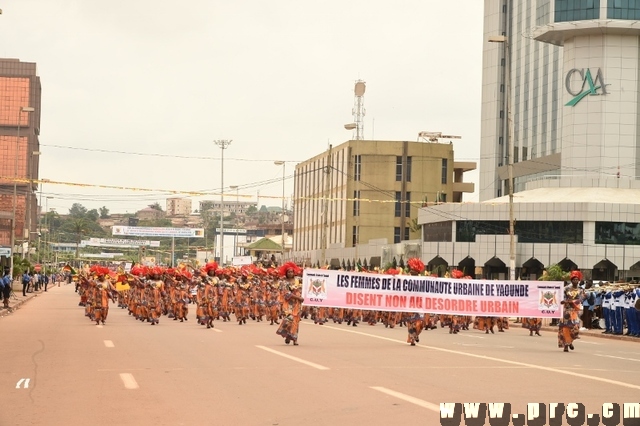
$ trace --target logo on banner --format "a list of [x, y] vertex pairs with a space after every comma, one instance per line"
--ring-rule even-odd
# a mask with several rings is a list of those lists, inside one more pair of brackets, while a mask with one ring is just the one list
[[553, 311], [558, 310], [559, 307], [556, 294], [554, 291], [540, 289], [539, 306], [539, 310], [543, 311], [547, 311], [551, 310]]
[[324, 279], [312, 279], [309, 283], [308, 291], [307, 293], [311, 300], [315, 302], [321, 302], [327, 298], [326, 284]]

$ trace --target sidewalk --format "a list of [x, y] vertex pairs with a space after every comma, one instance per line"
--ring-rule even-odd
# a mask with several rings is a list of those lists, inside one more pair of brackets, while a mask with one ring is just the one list
[[[25, 296], [24, 297], [22, 293], [23, 287], [21, 282], [16, 280], [12, 283], [13, 292], [9, 300], [9, 309], [5, 309], [0, 305], [0, 318], [1, 318], [10, 314], [21, 307], [25, 303], [32, 298], [40, 296], [44, 291], [44, 286], [41, 287], [41, 290], [37, 291], [32, 291]], [[49, 288], [53, 287], [51, 284]]]
[[[598, 329], [584, 330], [580, 329], [580, 337], [592, 337], [603, 338], [607, 339], [629, 341], [636, 342], [640, 343], [640, 338], [637, 337], [621, 335], [603, 334], [604, 330]], [[544, 331], [554, 333], [558, 333], [558, 327], [548, 325], [548, 321], [544, 321], [540, 331]], [[516, 327], [521, 326], [520, 322], [512, 324]]]

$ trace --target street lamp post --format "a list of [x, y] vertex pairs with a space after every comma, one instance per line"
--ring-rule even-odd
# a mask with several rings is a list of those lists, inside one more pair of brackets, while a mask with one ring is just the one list
[[46, 265], [48, 258], [49, 251], [48, 248], [48, 243], [50, 243], [51, 236], [50, 233], [50, 225], [48, 219], [48, 200], [54, 198], [49, 196], [48, 196], [46, 197], [45, 198], [45, 218], [44, 216], [45, 223], [45, 227], [47, 231], [46, 237], [44, 238], [43, 251], [43, 259]]
[[22, 112], [32, 112], [36, 110], [32, 107], [20, 107], [18, 117], [18, 122], [16, 140], [16, 149], [14, 163], [14, 183], [13, 194], [12, 225], [10, 242], [11, 244], [10, 269], [10, 274], [13, 278], [13, 270], [14, 262], [13, 262], [15, 242], [16, 215], [17, 203], [17, 190], [18, 168], [19, 144], [20, 136], [21, 118]]
[[[27, 181], [28, 185], [26, 195], [26, 212], [27, 246], [27, 258], [31, 261], [31, 254], [30, 250], [31, 242], [32, 215], [31, 206], [32, 191], [33, 167], [33, 160], [32, 160], [34, 156], [38, 156], [42, 153], [39, 151], [33, 151], [29, 150], [29, 157], [27, 163], [28, 168]], [[24, 252], [23, 257], [24, 259]]]
[[285, 212], [285, 171], [286, 163], [283, 161], [275, 161], [274, 164], [278, 166], [282, 165], [283, 169], [282, 186], [282, 202], [281, 223], [281, 227], [282, 257], [281, 261], [284, 262], [285, 244], [284, 218]]
[[215, 143], [217, 145], [221, 148], [221, 188], [220, 223], [220, 265], [224, 265], [224, 220], [223, 216], [224, 212], [224, 150], [231, 144], [232, 140], [216, 140]]
[[235, 230], [234, 243], [234, 251], [233, 256], [237, 256], [237, 252], [238, 228], [237, 230], [238, 222], [237, 224], [238, 208], [239, 200], [238, 189], [239, 187], [236, 185], [231, 185], [230, 188], [231, 189], [236, 191], [236, 198], [235, 215], [234, 226]]
[[508, 189], [509, 203], [509, 229], [510, 241], [509, 266], [510, 280], [516, 280], [516, 256], [515, 233], [514, 225], [515, 221], [514, 214], [514, 205], [513, 201], [514, 193], [513, 163], [514, 159], [514, 139], [512, 136], [513, 126], [511, 122], [510, 93], [510, 47], [508, 37], [504, 35], [498, 36], [490, 36], [488, 42], [502, 43], [504, 47], [505, 68], [504, 75], [504, 84], [505, 88], [504, 103], [505, 114], [506, 120], [504, 128], [504, 133], [507, 144]]

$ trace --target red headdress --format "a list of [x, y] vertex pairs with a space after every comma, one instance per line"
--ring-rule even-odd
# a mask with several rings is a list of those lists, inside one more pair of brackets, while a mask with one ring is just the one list
[[457, 269], [453, 269], [450, 274], [452, 278], [459, 279], [463, 278], [464, 276], [464, 275], [463, 271]]
[[421, 259], [417, 258], [412, 258], [407, 261], [407, 265], [410, 271], [420, 274], [425, 271], [425, 266]]
[[583, 279], [583, 275], [579, 270], [575, 270], [570, 272], [570, 280], [576, 279], [576, 278], [580, 281], [584, 280]]
[[397, 275], [401, 272], [400, 271], [399, 269], [390, 268], [384, 272], [386, 273], [384, 274], [393, 275]]
[[298, 276], [301, 275], [302, 270], [293, 262], [286, 262], [278, 268], [278, 272], [280, 276], [281, 277], [285, 277], [289, 269], [293, 270], [294, 275]]
[[204, 271], [208, 276], [209, 271], [213, 270], [215, 273], [218, 268], [218, 266], [217, 262], [213, 261], [212, 262], [208, 262], [204, 267]]

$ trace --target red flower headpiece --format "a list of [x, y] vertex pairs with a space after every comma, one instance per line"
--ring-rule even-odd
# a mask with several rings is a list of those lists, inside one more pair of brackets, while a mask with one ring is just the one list
[[217, 262], [213, 261], [214, 262], [209, 262], [204, 266], [204, 270], [207, 275], [211, 269], [212, 270], [215, 272], [218, 268], [218, 266]]
[[389, 275], [394, 275], [394, 276], [399, 274], [400, 272], [400, 270], [398, 269], [390, 268], [384, 272]]
[[297, 276], [301, 275], [302, 271], [294, 262], [286, 262], [286, 263], [282, 265], [278, 268], [278, 272], [280, 277], [285, 277], [287, 272], [289, 269], [293, 270], [294, 275]]
[[409, 267], [410, 271], [416, 272], [420, 274], [425, 271], [425, 266], [423, 262], [418, 258], [412, 258], [407, 261], [407, 266]]
[[459, 279], [463, 278], [464, 276], [464, 275], [463, 271], [457, 269], [453, 269], [450, 274], [452, 278]]
[[583, 275], [579, 270], [575, 270], [570, 272], [570, 280], [572, 280], [576, 278], [580, 281], [582, 281], [583, 277]]

